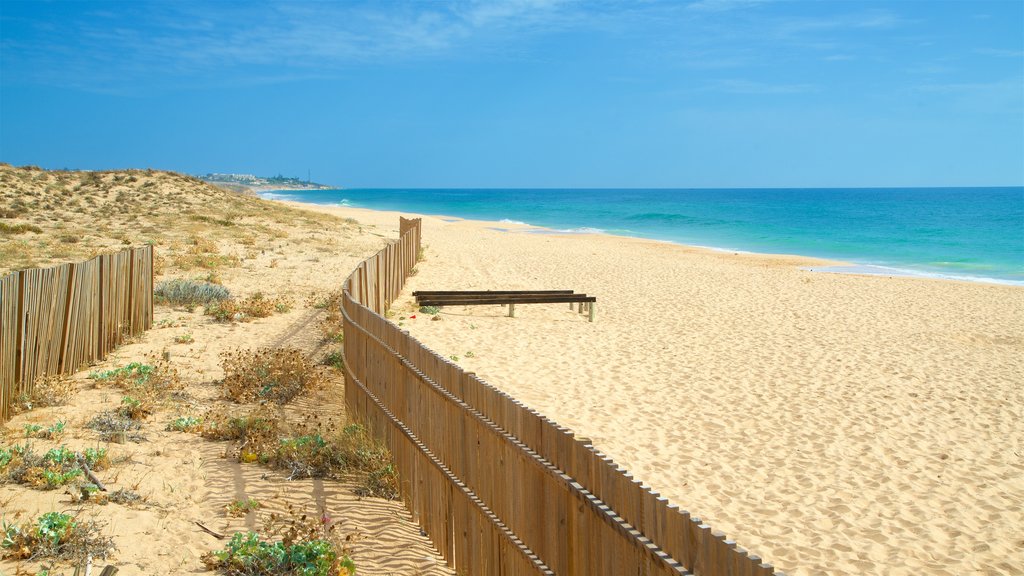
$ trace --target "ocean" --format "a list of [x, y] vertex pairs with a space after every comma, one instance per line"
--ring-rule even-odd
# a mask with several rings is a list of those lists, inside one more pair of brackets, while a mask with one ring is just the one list
[[265, 193], [265, 197], [305, 202], [529, 224], [562, 232], [601, 233], [647, 238], [731, 251], [801, 255], [848, 261], [853, 266], [823, 270], [827, 271], [907, 275], [1024, 285], [1024, 187], [982, 188], [758, 189], [382, 189], [290, 190]]

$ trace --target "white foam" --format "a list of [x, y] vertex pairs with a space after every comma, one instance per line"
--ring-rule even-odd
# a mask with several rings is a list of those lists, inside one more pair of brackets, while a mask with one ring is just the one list
[[296, 196], [293, 194], [287, 194], [279, 192], [258, 192], [259, 197], [270, 200], [295, 200]]
[[801, 269], [817, 272], [847, 274], [856, 274], [882, 276], [892, 276], [926, 278], [961, 281], [986, 283], [1017, 286], [1024, 286], [1024, 281], [1019, 281], [967, 275], [940, 273], [906, 269], [877, 265], [841, 265], [839, 266], [805, 267]]

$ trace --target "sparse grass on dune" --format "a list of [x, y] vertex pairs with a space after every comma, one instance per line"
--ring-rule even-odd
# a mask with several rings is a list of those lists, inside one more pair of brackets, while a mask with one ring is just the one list
[[306, 212], [248, 194], [218, 188], [190, 176], [158, 170], [80, 171], [49, 171], [34, 167], [14, 167], [0, 162], [0, 275], [19, 269], [87, 259], [95, 255], [149, 242], [156, 244], [166, 272], [237, 267], [246, 255], [253, 256], [252, 248], [290, 237], [289, 230], [299, 229], [336, 233], [356, 226], [336, 217]]

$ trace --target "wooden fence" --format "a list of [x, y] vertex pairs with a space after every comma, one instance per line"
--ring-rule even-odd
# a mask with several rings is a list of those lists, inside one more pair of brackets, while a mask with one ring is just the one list
[[17, 271], [0, 278], [0, 423], [10, 418], [12, 404], [19, 396], [32, 393], [36, 380], [43, 375], [74, 373], [85, 363], [102, 359], [127, 336], [136, 336], [153, 325], [153, 247], [146, 246], [98, 256], [85, 262]]
[[345, 321], [346, 402], [351, 412], [392, 449], [402, 482], [402, 498], [451, 567], [468, 574], [653, 575], [694, 573], [699, 576], [765, 576], [782, 573], [638, 482], [590, 444], [430, 350], [381, 316], [400, 292], [420, 250], [420, 221], [401, 219], [401, 238], [359, 265], [345, 282], [342, 311]]

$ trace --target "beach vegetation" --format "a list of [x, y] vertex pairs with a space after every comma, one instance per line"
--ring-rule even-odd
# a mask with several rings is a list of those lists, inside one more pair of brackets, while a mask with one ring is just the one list
[[273, 298], [267, 297], [258, 292], [240, 301], [231, 298], [209, 304], [205, 310], [205, 314], [211, 316], [215, 321], [224, 322], [246, 322], [256, 318], [263, 318], [271, 316], [275, 312], [288, 312], [293, 304], [289, 298], [284, 296]]
[[200, 435], [208, 439], [232, 441], [232, 447], [225, 452], [241, 463], [257, 463], [288, 472], [290, 479], [311, 477], [336, 479], [351, 478], [358, 482], [357, 494], [392, 499], [399, 498], [399, 481], [397, 472], [390, 460], [390, 452], [380, 443], [373, 439], [361, 425], [349, 423], [336, 428], [331, 421], [325, 425], [311, 421], [287, 422], [267, 404], [245, 413], [227, 413], [221, 409], [210, 410], [203, 418], [203, 423], [199, 428]]
[[155, 360], [150, 363], [132, 362], [122, 367], [89, 373], [89, 378], [96, 382], [111, 385], [125, 392], [117, 412], [120, 416], [134, 420], [142, 419], [153, 412], [158, 404], [168, 399], [171, 395], [180, 393], [184, 385], [177, 371], [171, 367], [167, 360]]
[[89, 448], [82, 451], [74, 451], [63, 445], [58, 448], [54, 448], [40, 455], [29, 442], [24, 445], [16, 445], [6, 450], [7, 462], [3, 468], [5, 481], [23, 485], [42, 490], [51, 490], [65, 485], [84, 475], [79, 462], [84, 462], [90, 469], [99, 470], [105, 469], [110, 463], [106, 449]]
[[84, 427], [99, 432], [100, 441], [123, 443], [127, 441], [140, 442], [146, 439], [139, 431], [142, 425], [140, 421], [125, 414], [121, 406], [117, 409], [102, 411], [90, 420]]
[[339, 349], [338, 351], [333, 351], [329, 353], [325, 356], [324, 364], [340, 370], [344, 369], [344, 358], [342, 353]]
[[356, 574], [355, 564], [337, 543], [333, 542], [329, 533], [330, 527], [318, 527], [308, 530], [287, 532], [281, 540], [273, 541], [262, 540], [256, 532], [236, 532], [224, 549], [208, 553], [201, 558], [208, 569], [233, 576], [352, 576]]
[[419, 312], [424, 314], [435, 315], [440, 313], [440, 307], [436, 306], [422, 306], [419, 308]]
[[8, 224], [0, 221], [0, 234], [12, 235], [30, 232], [37, 234], [44, 232], [39, 226], [32, 224], [27, 224], [23, 223], [19, 224]]
[[165, 429], [169, 431], [190, 432], [197, 430], [201, 426], [202, 422], [200, 418], [193, 416], [180, 416], [171, 421]]
[[205, 306], [216, 302], [220, 302], [229, 299], [231, 295], [228, 289], [216, 283], [198, 280], [178, 279], [173, 279], [158, 283], [154, 289], [154, 297], [156, 302], [173, 306], [185, 306], [191, 308], [201, 305]]
[[240, 403], [262, 400], [268, 400], [281, 404], [286, 403], [299, 394], [321, 384], [322, 376], [316, 367], [302, 351], [292, 348], [265, 348], [254, 350], [238, 350], [226, 352], [222, 356], [221, 366], [225, 374], [222, 384], [223, 391], [228, 398]]
[[47, 427], [36, 424], [25, 424], [25, 438], [35, 438], [55, 440], [60, 438], [65, 432], [66, 422], [58, 420], [53, 424]]
[[235, 517], [239, 517], [247, 515], [249, 513], [260, 509], [262, 505], [258, 500], [251, 498], [246, 498], [233, 501], [225, 506], [225, 511], [228, 516]]
[[174, 342], [180, 344], [189, 344], [194, 342], [194, 338], [189, 332], [184, 334], [176, 335], [174, 338]]
[[18, 524], [4, 520], [0, 526], [3, 539], [0, 543], [0, 550], [5, 558], [28, 561], [47, 559], [81, 562], [88, 557], [96, 559], [106, 558], [115, 548], [112, 538], [103, 535], [99, 524], [94, 521], [84, 520], [65, 512], [48, 512], [41, 515], [34, 521]]

